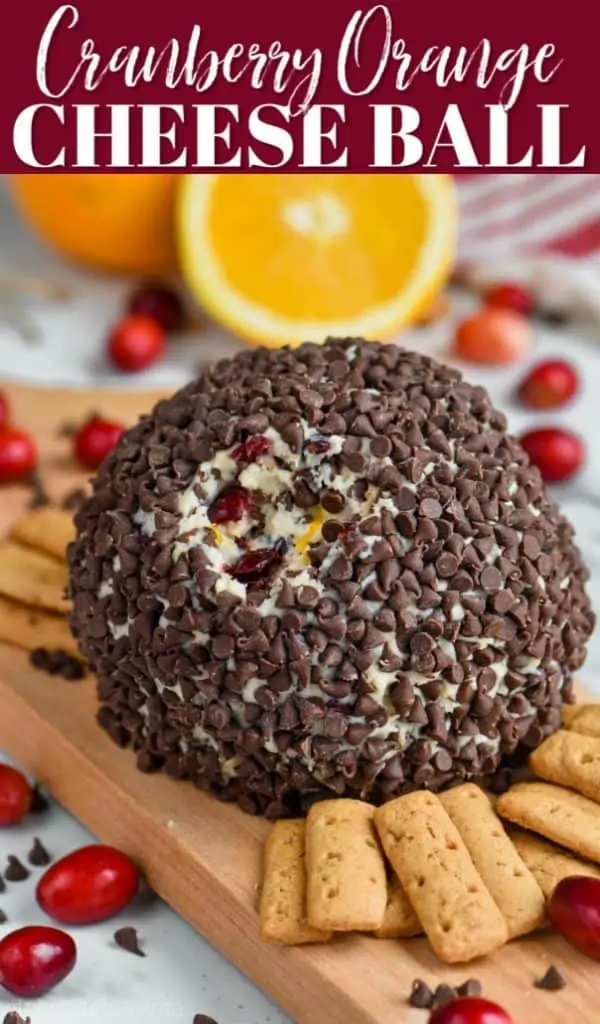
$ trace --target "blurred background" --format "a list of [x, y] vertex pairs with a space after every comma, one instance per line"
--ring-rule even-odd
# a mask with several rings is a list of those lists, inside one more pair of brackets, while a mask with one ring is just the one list
[[[592, 598], [600, 610], [600, 454], [594, 441], [600, 379], [600, 175], [475, 175], [454, 180], [442, 175], [31, 175], [0, 179], [0, 379], [47, 388], [171, 389], [186, 382], [208, 361], [227, 356], [247, 344], [278, 345], [333, 335], [360, 335], [394, 341], [458, 364], [467, 377], [487, 387], [576, 525], [592, 574]], [[585, 676], [600, 679], [600, 644], [593, 642]]]

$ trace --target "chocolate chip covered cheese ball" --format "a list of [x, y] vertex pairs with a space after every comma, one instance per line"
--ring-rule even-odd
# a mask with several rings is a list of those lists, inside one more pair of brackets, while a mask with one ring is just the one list
[[458, 779], [494, 774], [504, 759], [536, 746], [559, 725], [561, 703], [570, 697], [573, 672], [581, 665], [593, 618], [584, 588], [586, 575], [571, 530], [483, 389], [464, 382], [459, 372], [413, 352], [362, 340], [333, 340], [292, 350], [248, 350], [211, 368], [127, 432], [98, 474], [91, 497], [76, 515], [77, 539], [70, 549], [73, 630], [98, 679], [99, 721], [120, 745], [132, 744], [142, 770], [162, 768], [250, 811], [276, 817], [303, 807], [316, 796], [336, 794], [380, 801], [415, 787], [439, 788]]

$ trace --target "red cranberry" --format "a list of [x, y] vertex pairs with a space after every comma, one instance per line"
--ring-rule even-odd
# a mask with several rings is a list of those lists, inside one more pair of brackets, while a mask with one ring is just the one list
[[432, 1012], [428, 1024], [514, 1024], [512, 1018], [498, 1005], [480, 997], [462, 997], [445, 1004]]
[[30, 809], [33, 793], [31, 786], [23, 774], [16, 769], [3, 763], [0, 767], [0, 826], [12, 825], [21, 821]]
[[11, 427], [0, 430], [0, 484], [13, 483], [25, 480], [35, 468], [38, 460], [37, 448], [31, 436], [25, 431]]
[[518, 397], [523, 404], [529, 408], [539, 410], [557, 408], [566, 404], [575, 397], [580, 388], [579, 376], [575, 368], [569, 363], [560, 359], [543, 361], [534, 366], [523, 380], [518, 389]]
[[88, 469], [97, 469], [113, 449], [124, 431], [124, 427], [117, 423], [102, 418], [98, 416], [91, 416], [77, 431], [73, 440], [73, 448], [76, 459]]
[[243, 487], [230, 487], [223, 491], [214, 501], [208, 509], [208, 516], [211, 522], [218, 524], [237, 521], [241, 519], [250, 506], [250, 492]]
[[157, 322], [165, 332], [176, 332], [183, 329], [185, 321], [184, 307], [180, 296], [169, 286], [158, 282], [147, 281], [141, 283], [131, 296], [128, 305], [128, 312], [148, 317]]
[[282, 553], [275, 549], [255, 549], [249, 551], [240, 558], [237, 563], [228, 570], [233, 577], [241, 582], [248, 584], [262, 580], [282, 561]]
[[253, 435], [233, 449], [232, 454], [232, 458], [236, 461], [242, 464], [248, 464], [255, 461], [270, 450], [270, 442], [268, 438], [262, 435]]
[[166, 345], [165, 329], [153, 318], [139, 314], [131, 314], [114, 327], [108, 339], [108, 358], [116, 367], [125, 372], [138, 372], [150, 366], [163, 356]]
[[454, 355], [469, 362], [493, 366], [508, 365], [525, 357], [531, 348], [533, 337], [531, 323], [520, 314], [512, 310], [496, 307], [484, 307], [473, 315], [459, 322], [456, 326], [452, 349]]
[[582, 442], [576, 435], [562, 428], [540, 428], [529, 431], [521, 437], [520, 442], [527, 453], [532, 463], [538, 467], [544, 480], [551, 483], [562, 483], [572, 479], [581, 468], [584, 458], [584, 448]]
[[8, 400], [6, 396], [3, 392], [0, 392], [0, 430], [4, 430], [8, 426], [10, 419], [10, 408]]
[[536, 305], [534, 297], [528, 289], [516, 283], [507, 282], [494, 285], [487, 289], [484, 296], [485, 301], [488, 306], [507, 308], [527, 316], [532, 314]]
[[564, 879], [556, 886], [548, 903], [547, 911], [549, 920], [553, 928], [564, 936], [573, 946], [586, 955], [596, 960], [600, 960], [600, 879], [586, 876], [573, 876]]
[[42, 876], [36, 890], [36, 897], [41, 907], [49, 916], [62, 923], [72, 925], [91, 924], [111, 917], [119, 913], [134, 898], [139, 886], [139, 874], [133, 861], [124, 853], [111, 847], [97, 844], [81, 848], [54, 863]]
[[60, 983], [72, 970], [76, 961], [76, 946], [71, 936], [61, 930], [47, 926], [27, 926], [11, 932], [0, 940], [0, 981], [4, 988], [19, 997], [39, 997]]

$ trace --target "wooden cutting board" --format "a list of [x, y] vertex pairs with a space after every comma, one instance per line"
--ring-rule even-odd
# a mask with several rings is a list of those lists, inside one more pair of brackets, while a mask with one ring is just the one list
[[[517, 1024], [528, 1024], [536, 1018], [546, 1024], [597, 1024], [600, 999], [600, 969], [554, 935], [541, 934], [514, 942], [483, 962], [457, 969], [445, 968], [435, 959], [424, 940], [382, 941], [351, 935], [323, 947], [284, 949], [262, 943], [258, 937], [257, 903], [262, 845], [268, 825], [197, 791], [192, 785], [138, 772], [131, 753], [117, 749], [95, 723], [94, 682], [70, 683], [33, 671], [24, 653], [0, 645], [0, 745], [20, 761], [64, 806], [102, 840], [128, 851], [142, 866], [151, 886], [173, 907], [289, 1013], [297, 1024], [426, 1024], [426, 1012], [408, 1007], [407, 994], [416, 976], [434, 986], [442, 982], [458, 984], [473, 976], [481, 980], [485, 995], [507, 1008]], [[10, 387], [17, 420], [36, 433], [42, 450], [44, 475], [52, 491], [59, 496], [81, 479], [68, 460], [68, 442], [53, 435], [59, 420], [79, 418], [93, 407], [130, 422], [158, 396], [41, 391]], [[0, 493], [0, 530], [6, 527], [27, 501], [25, 491]], [[568, 979], [567, 987], [557, 994], [536, 989], [533, 984], [552, 963], [560, 967]]]

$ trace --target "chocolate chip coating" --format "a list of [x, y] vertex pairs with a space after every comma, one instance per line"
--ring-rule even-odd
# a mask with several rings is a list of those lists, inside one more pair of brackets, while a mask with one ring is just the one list
[[[433, 788], [513, 766], [560, 725], [560, 705], [570, 698], [573, 673], [582, 665], [594, 618], [585, 591], [586, 574], [572, 531], [484, 390], [464, 382], [458, 370], [393, 346], [347, 338], [288, 350], [253, 349], [217, 363], [127, 431], [94, 480], [92, 493], [76, 514], [77, 536], [69, 551], [73, 631], [98, 680], [99, 721], [119, 745], [133, 747], [140, 765], [163, 769], [251, 812], [273, 817], [299, 812], [318, 796], [336, 794], [380, 801], [419, 786]], [[229, 521], [222, 503], [234, 486], [238, 499]], [[219, 522], [211, 521], [211, 508], [219, 497]]]

